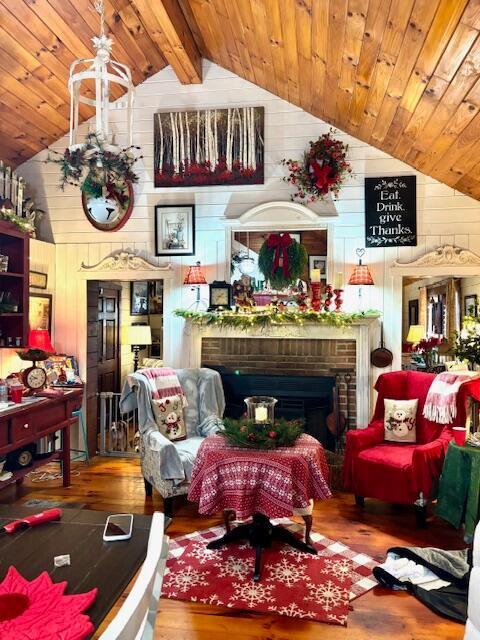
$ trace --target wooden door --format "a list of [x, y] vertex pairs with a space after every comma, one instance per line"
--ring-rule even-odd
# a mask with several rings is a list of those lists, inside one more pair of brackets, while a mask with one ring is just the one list
[[118, 339], [119, 309], [118, 304], [121, 288], [119, 284], [90, 281], [87, 285], [87, 401], [87, 436], [89, 452], [91, 456], [95, 455], [98, 449], [99, 417], [100, 402], [97, 394], [102, 391], [119, 391], [119, 366]]
[[98, 392], [119, 392], [119, 290], [112, 287], [99, 287], [97, 323], [98, 325], [97, 337], [98, 343], [98, 365], [97, 370], [98, 388]]

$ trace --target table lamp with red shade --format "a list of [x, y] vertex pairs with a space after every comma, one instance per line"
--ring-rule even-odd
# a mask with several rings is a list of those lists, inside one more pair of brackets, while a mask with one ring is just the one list
[[196, 294], [195, 309], [199, 308], [201, 302], [200, 293], [200, 286], [208, 284], [202, 270], [200, 261], [197, 261], [195, 265], [189, 266], [188, 271], [183, 282], [184, 285], [191, 285], [192, 290], [196, 290]]
[[55, 353], [55, 349], [52, 344], [48, 330], [38, 329], [31, 329], [28, 338], [28, 348], [24, 351], [17, 352], [18, 356], [23, 360], [32, 362], [32, 366], [22, 371], [22, 381], [28, 388], [34, 391], [38, 391], [46, 385], [47, 379], [47, 375], [45, 369], [37, 366], [37, 362], [46, 360], [51, 354]]
[[47, 354], [51, 354], [55, 353], [55, 349], [52, 344], [50, 336], [48, 330], [44, 329], [30, 329], [28, 337], [28, 345], [29, 349], [37, 349], [46, 352]]

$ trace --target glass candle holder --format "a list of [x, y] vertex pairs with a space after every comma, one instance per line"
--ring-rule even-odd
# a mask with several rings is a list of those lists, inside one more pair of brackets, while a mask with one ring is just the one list
[[253, 396], [245, 399], [244, 401], [247, 406], [247, 417], [249, 421], [253, 421], [258, 424], [272, 424], [274, 421], [274, 409], [277, 399], [269, 396]]

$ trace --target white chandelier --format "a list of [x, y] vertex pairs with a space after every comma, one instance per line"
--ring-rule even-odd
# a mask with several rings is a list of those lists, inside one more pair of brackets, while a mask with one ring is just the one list
[[[109, 110], [127, 108], [127, 145], [132, 146], [133, 114], [134, 88], [132, 81], [130, 69], [125, 65], [109, 59], [113, 41], [105, 35], [104, 24], [104, 0], [95, 0], [94, 5], [100, 16], [100, 36], [92, 38], [96, 52], [95, 59], [80, 59], [73, 62], [70, 67], [69, 87], [70, 95], [70, 146], [78, 144], [79, 107], [80, 103], [95, 107], [95, 132], [99, 140], [105, 143], [110, 143]], [[121, 100], [110, 102], [110, 87], [113, 83], [126, 88], [126, 93]], [[94, 99], [86, 97], [82, 82], [92, 80], [95, 85], [95, 95]]]

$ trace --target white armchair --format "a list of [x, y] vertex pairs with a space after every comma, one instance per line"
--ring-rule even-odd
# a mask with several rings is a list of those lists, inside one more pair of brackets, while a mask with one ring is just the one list
[[187, 493], [190, 483], [192, 469], [199, 446], [204, 438], [222, 428], [221, 420], [225, 407], [225, 401], [221, 378], [218, 372], [205, 368], [175, 370], [187, 400], [188, 404], [183, 413], [188, 437], [184, 440], [172, 442], [159, 432], [152, 410], [150, 387], [145, 377], [138, 372], [130, 375], [125, 382], [120, 403], [120, 411], [125, 412], [138, 408], [140, 439], [140, 452], [142, 473], [144, 477], [146, 495], [151, 496], [154, 487], [164, 498], [164, 514], [171, 516], [173, 497]]

